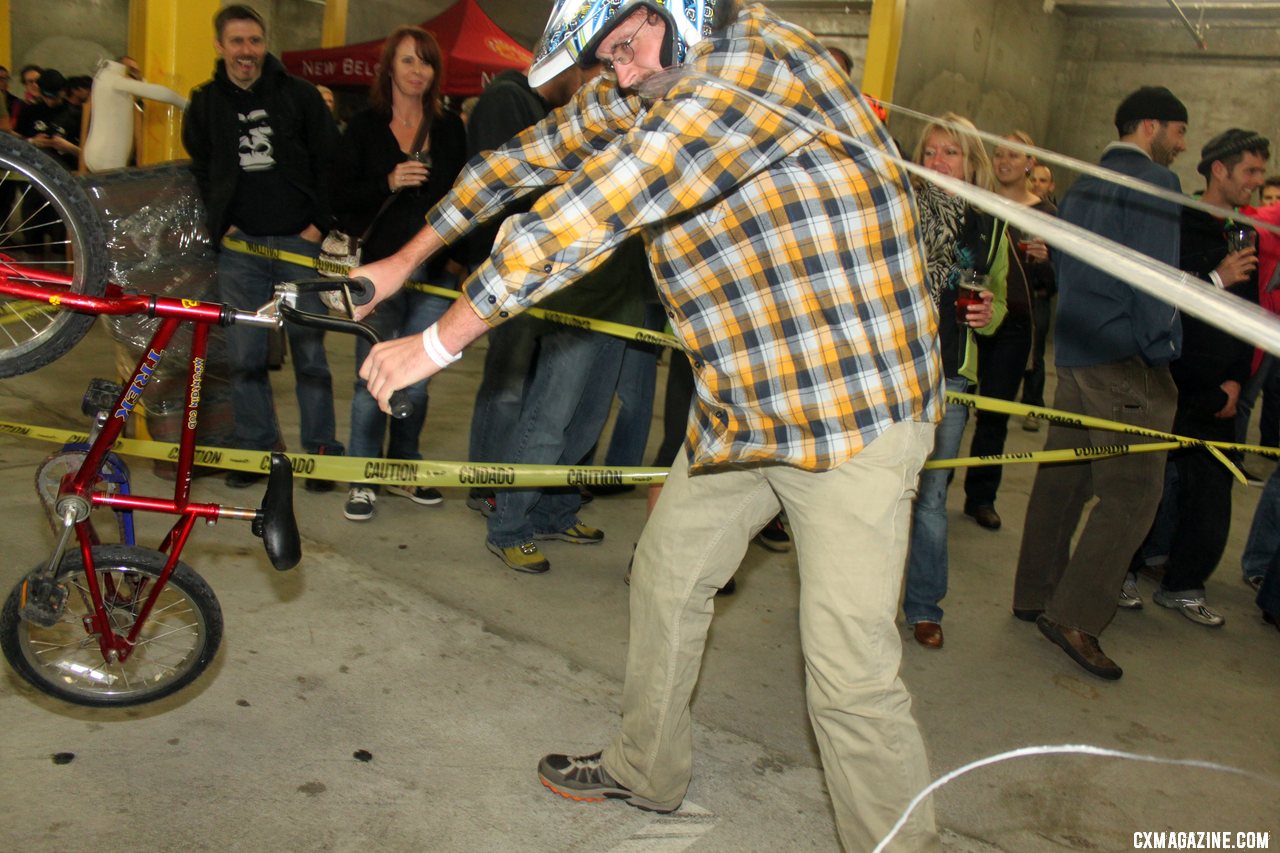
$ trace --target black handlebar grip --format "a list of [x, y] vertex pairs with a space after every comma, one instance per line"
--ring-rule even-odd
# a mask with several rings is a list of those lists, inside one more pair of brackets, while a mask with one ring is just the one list
[[375, 289], [373, 283], [369, 279], [362, 277], [349, 278], [348, 288], [352, 304], [358, 306], [366, 304], [372, 300], [375, 294]]
[[389, 400], [390, 413], [393, 418], [402, 419], [408, 417], [412, 409], [412, 403], [409, 397], [407, 389], [400, 389], [393, 392]]

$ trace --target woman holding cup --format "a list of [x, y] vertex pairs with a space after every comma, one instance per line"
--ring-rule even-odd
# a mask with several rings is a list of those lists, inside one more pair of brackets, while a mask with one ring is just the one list
[[[977, 378], [977, 349], [973, 331], [988, 335], [997, 329], [1006, 312], [1005, 285], [1008, 263], [1007, 237], [1004, 224], [972, 207], [963, 200], [926, 181], [915, 178], [921, 225], [925, 243], [930, 291], [939, 314], [939, 337], [946, 391], [965, 392]], [[940, 602], [947, 592], [948, 563], [946, 497], [951, 472], [944, 469], [925, 469], [921, 474], [913, 516], [903, 612], [917, 642], [928, 648], [940, 648], [943, 643]], [[912, 159], [928, 169], [990, 190], [993, 184], [991, 163], [977, 136], [933, 122], [924, 129]], [[956, 457], [967, 417], [966, 407], [949, 403], [936, 433], [931, 461]], [[948, 112], [942, 121], [973, 130], [972, 122]]]
[[[1050, 302], [1055, 283], [1045, 242], [1010, 225], [1006, 317], [995, 334], [978, 340], [979, 358], [978, 393], [989, 398], [1013, 401], [1017, 396], [1020, 385], [1023, 389], [1022, 402], [1043, 407], [1045, 343], [1050, 319]], [[992, 157], [997, 194], [1047, 213], [1056, 213], [1056, 207], [1028, 191], [1026, 179], [1036, 165], [1033, 157], [1008, 146], [997, 146]], [[994, 505], [1004, 469], [999, 465], [972, 467], [965, 472], [965, 513], [986, 529], [997, 530], [1003, 523]], [[969, 456], [1000, 455], [1004, 450], [1010, 416], [987, 411], [978, 411]], [[1005, 139], [1028, 145], [1034, 144], [1026, 133], [1016, 130]], [[1023, 427], [1033, 432], [1039, 428], [1039, 420], [1028, 417]]]
[[[362, 235], [362, 262], [367, 263], [396, 253], [421, 227], [428, 209], [447, 193], [466, 161], [464, 128], [459, 117], [440, 108], [441, 51], [433, 36], [418, 27], [398, 28], [386, 39], [370, 94], [371, 107], [353, 116], [341, 140], [334, 181], [334, 205], [348, 234]], [[408, 387], [413, 407], [409, 417], [389, 422], [358, 377], [351, 410], [351, 437], [346, 451], [352, 456], [383, 457], [397, 459], [422, 459], [418, 444], [427, 412], [426, 381]], [[424, 331], [444, 313], [450, 301], [406, 287], [382, 303], [366, 320], [385, 341]], [[444, 256], [427, 262], [410, 277], [411, 281], [456, 287], [458, 265]], [[344, 516], [356, 522], [373, 518], [377, 489], [354, 483], [344, 506]], [[441, 503], [441, 494], [430, 487], [385, 487], [384, 492], [403, 496], [422, 506]], [[367, 342], [356, 339], [357, 370], [371, 348]]]
[[[1051, 301], [1057, 290], [1056, 279], [1050, 262], [1049, 251], [1044, 241], [1011, 225], [1009, 229], [1031, 297], [1032, 336], [1030, 364], [1023, 378], [1022, 403], [1044, 407], [1045, 365], [1045, 352], [1052, 316]], [[999, 145], [992, 156], [997, 184], [996, 191], [1001, 195], [1045, 213], [1056, 216], [1057, 208], [1050, 200], [1031, 191], [1024, 177], [1034, 174], [1038, 166], [1034, 157]], [[1034, 145], [1029, 135], [1022, 131], [1015, 131], [1007, 135], [1007, 139], [1029, 145]], [[1027, 416], [1022, 427], [1029, 431], [1040, 431], [1040, 420]]]

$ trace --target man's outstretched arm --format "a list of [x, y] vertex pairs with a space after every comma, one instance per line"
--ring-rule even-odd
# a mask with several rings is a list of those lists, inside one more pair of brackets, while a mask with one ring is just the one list
[[[383, 410], [389, 412], [389, 399], [393, 391], [434, 375], [445, 365], [429, 359], [422, 335], [413, 335], [376, 345], [359, 369], [359, 376], [367, 381], [369, 391]], [[372, 301], [356, 309], [357, 320], [366, 317], [377, 304], [400, 289], [414, 270], [444, 246], [436, 230], [427, 224], [394, 255], [351, 270], [351, 277], [365, 277], [373, 283], [376, 295]], [[467, 299], [460, 299], [448, 309], [434, 327], [439, 343], [449, 355], [456, 355], [490, 328], [475, 312]]]
[[399, 291], [414, 270], [443, 247], [443, 242], [433, 228], [427, 224], [394, 255], [353, 269], [349, 276], [367, 278], [373, 283], [375, 290], [374, 298], [368, 303], [355, 309], [355, 316], [358, 321], [368, 316], [379, 303]]

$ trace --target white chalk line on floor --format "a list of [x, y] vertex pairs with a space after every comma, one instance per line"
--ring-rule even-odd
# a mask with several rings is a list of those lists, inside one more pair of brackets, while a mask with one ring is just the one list
[[651, 821], [608, 851], [608, 853], [678, 853], [689, 848], [719, 823], [718, 815], [694, 803], [686, 801], [677, 812], [655, 816]]

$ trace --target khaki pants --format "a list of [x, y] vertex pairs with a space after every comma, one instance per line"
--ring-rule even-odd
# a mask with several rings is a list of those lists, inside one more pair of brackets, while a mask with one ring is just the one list
[[[777, 513], [780, 505], [787, 510], [798, 553], [801, 580], [800, 623], [810, 717], [820, 750], [841, 841], [849, 851], [869, 851], [888, 830], [913, 796], [930, 782], [925, 748], [911, 711], [911, 698], [900, 678], [901, 638], [894, 623], [903, 576], [913, 500], [919, 472], [932, 447], [933, 424], [896, 423], [847, 463], [827, 472], [808, 472], [782, 465], [732, 467], [690, 476], [684, 452], [680, 454], [636, 550], [630, 594], [630, 634], [620, 735], [605, 749], [603, 763], [610, 774], [639, 795], [674, 807], [682, 801], [691, 779], [692, 743], [689, 701], [697, 679], [716, 592], [735, 572], [752, 537]], [[932, 807], [926, 802], [899, 836], [894, 849], [923, 850], [937, 847]]]
[[[1133, 555], [1147, 535], [1162, 497], [1166, 452], [1153, 452], [1082, 462], [1039, 465], [1027, 509], [1014, 589], [1014, 609], [1043, 610], [1052, 621], [1098, 636], [1114, 616], [1120, 587]], [[1178, 394], [1167, 367], [1150, 367], [1136, 357], [1125, 361], [1082, 368], [1059, 367], [1055, 408], [1167, 432], [1171, 429]], [[1084, 429], [1050, 424], [1045, 450], [1145, 443], [1155, 439], [1097, 429]], [[1087, 501], [1095, 495], [1098, 499], [1072, 552], [1071, 542]]]

